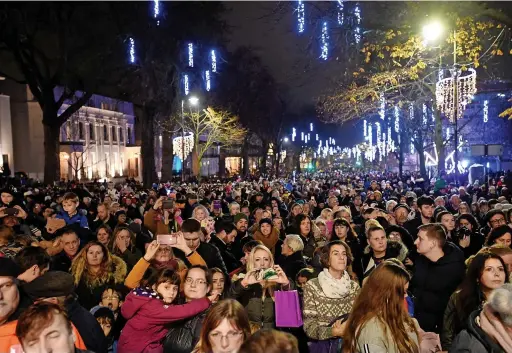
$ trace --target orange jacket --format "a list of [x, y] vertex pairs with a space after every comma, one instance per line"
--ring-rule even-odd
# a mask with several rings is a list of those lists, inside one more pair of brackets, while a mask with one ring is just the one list
[[[15, 333], [18, 320], [15, 320], [0, 326], [0, 353], [22, 352], [21, 345]], [[77, 330], [74, 325], [72, 325], [73, 333], [76, 338], [75, 343], [75, 347], [82, 350], [86, 350], [85, 344], [82, 338]]]

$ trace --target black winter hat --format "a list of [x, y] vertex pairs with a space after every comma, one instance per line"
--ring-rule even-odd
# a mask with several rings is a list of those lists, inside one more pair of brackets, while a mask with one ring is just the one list
[[5, 257], [0, 257], [0, 277], [12, 277], [16, 278], [22, 273], [20, 268], [12, 259]]
[[67, 296], [74, 292], [74, 277], [69, 273], [61, 271], [50, 271], [30, 282], [23, 285], [23, 289], [29, 297], [33, 299]]

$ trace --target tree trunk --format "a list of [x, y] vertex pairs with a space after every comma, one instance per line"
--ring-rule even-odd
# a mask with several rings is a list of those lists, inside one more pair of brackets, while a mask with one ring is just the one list
[[161, 177], [162, 181], [168, 181], [172, 180], [173, 174], [173, 163], [174, 159], [172, 138], [172, 134], [168, 132], [163, 132], [162, 137], [162, 160]]
[[220, 148], [219, 161], [218, 166], [219, 164], [219, 168], [218, 175], [220, 178], [224, 178], [226, 174], [225, 171], [226, 167], [225, 162], [226, 155], [223, 149], [224, 148]]
[[280, 160], [281, 148], [281, 144], [276, 144], [276, 146], [275, 153], [276, 151], [275, 158], [275, 165], [274, 170], [276, 179], [277, 178], [279, 178], [279, 170]]
[[[44, 183], [53, 185], [54, 181], [60, 180], [60, 161], [59, 157], [60, 143], [60, 126], [53, 124], [43, 124], [44, 134], [44, 156], [45, 160], [44, 167]], [[55, 116], [47, 118], [43, 116], [43, 121], [56, 121], [56, 111]], [[48, 112], [44, 112], [44, 115], [51, 114]]]
[[150, 188], [153, 182], [157, 182], [157, 178], [155, 162], [154, 133], [154, 109], [151, 108], [144, 104], [142, 105], [134, 105], [135, 111], [136, 111], [135, 115], [139, 118], [141, 138], [141, 150], [142, 174], [143, 184], [145, 188]]
[[248, 133], [244, 139], [244, 142], [242, 148], [242, 165], [243, 163], [242, 170], [242, 174], [244, 178], [248, 176], [249, 176], [250, 172], [249, 165], [249, 138]]
[[195, 177], [199, 180], [200, 179], [201, 163], [201, 159], [199, 159], [199, 156], [195, 147], [191, 154], [192, 172]]

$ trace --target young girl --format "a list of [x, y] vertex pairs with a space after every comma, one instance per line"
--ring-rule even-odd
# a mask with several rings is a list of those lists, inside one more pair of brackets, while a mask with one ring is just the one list
[[166, 324], [191, 317], [207, 309], [216, 296], [194, 300], [182, 305], [172, 305], [178, 293], [180, 285], [180, 278], [177, 272], [167, 269], [156, 271], [150, 271], [147, 280], [142, 280], [141, 285], [131, 292], [126, 298], [125, 302], [121, 308], [122, 315], [128, 320], [121, 334], [118, 344], [118, 353], [128, 353], [163, 352], [161, 341], [167, 333]]

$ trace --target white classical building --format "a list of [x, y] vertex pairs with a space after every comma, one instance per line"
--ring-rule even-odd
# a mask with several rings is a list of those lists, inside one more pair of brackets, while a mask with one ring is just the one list
[[[61, 127], [60, 167], [62, 179], [82, 179], [130, 177], [138, 178], [140, 174], [140, 146], [134, 146], [134, 118], [132, 104], [100, 96], [94, 96], [86, 105], [82, 107]], [[66, 109], [68, 105], [63, 105], [62, 110]]]
[[[96, 178], [107, 179], [133, 177], [140, 180], [142, 174], [141, 170], [140, 147], [135, 145], [134, 125], [135, 121], [133, 107], [131, 103], [97, 95], [93, 95], [91, 99], [72, 116], [61, 128], [60, 143], [60, 160], [61, 178], [68, 180], [78, 178], [82, 180]], [[27, 85], [18, 84], [10, 80], [2, 80], [0, 84], [0, 162], [8, 163], [11, 173], [24, 172], [31, 178], [43, 180], [44, 174], [44, 131], [42, 121], [42, 110]], [[64, 104], [61, 111], [65, 110], [68, 105]], [[56, 95], [60, 96], [59, 89], [56, 89]]]

